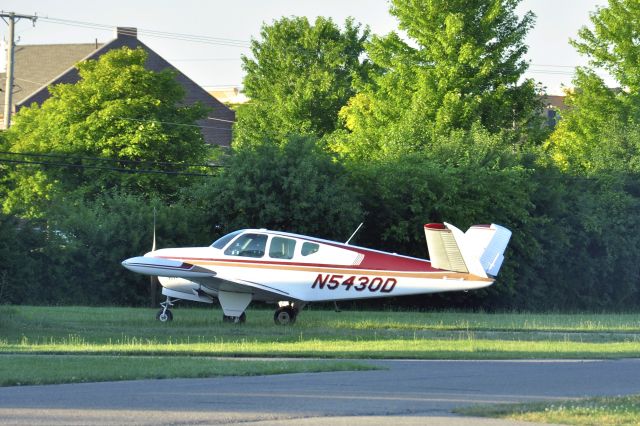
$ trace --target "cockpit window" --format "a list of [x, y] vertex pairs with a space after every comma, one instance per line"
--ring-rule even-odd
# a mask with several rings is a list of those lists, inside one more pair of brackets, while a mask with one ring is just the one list
[[307, 242], [306, 242], [302, 245], [301, 254], [304, 256], [310, 255], [319, 251], [319, 244]]
[[292, 239], [280, 237], [273, 237], [270, 244], [269, 255], [271, 258], [284, 259], [293, 259], [296, 241]]
[[215, 241], [211, 246], [212, 247], [218, 249], [222, 249], [234, 238], [242, 232], [240, 229], [239, 231], [235, 231], [224, 236]]
[[246, 233], [237, 238], [225, 251], [225, 255], [240, 256], [258, 258], [263, 257], [265, 253], [267, 239], [267, 235], [260, 234]]

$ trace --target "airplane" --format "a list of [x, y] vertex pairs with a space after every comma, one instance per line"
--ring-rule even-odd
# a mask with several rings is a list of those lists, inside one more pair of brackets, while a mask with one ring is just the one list
[[245, 229], [232, 232], [220, 238], [207, 247], [155, 249], [145, 255], [124, 260], [121, 265], [134, 272], [158, 277], [165, 300], [156, 316], [158, 320], [165, 322], [174, 319], [170, 309], [178, 299], [211, 303], [217, 298], [222, 308], [224, 322], [244, 323], [246, 319], [245, 310], [252, 301], [275, 302], [278, 306], [274, 315], [275, 323], [281, 325], [293, 324], [305, 305], [312, 302], [339, 301], [478, 289], [490, 286], [498, 275], [511, 234], [509, 230], [496, 224], [471, 226], [465, 233], [447, 222], [424, 224], [425, 236], [431, 260], [427, 260], [350, 245], [348, 241], [343, 243], [290, 233], [263, 229]]

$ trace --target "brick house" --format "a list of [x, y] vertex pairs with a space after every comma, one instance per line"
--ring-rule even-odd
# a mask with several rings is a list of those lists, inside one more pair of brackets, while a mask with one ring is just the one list
[[[207, 144], [230, 147], [232, 135], [232, 126], [236, 113], [198, 85], [138, 39], [137, 28], [117, 27], [116, 38], [106, 43], [39, 45], [16, 46], [15, 52], [14, 73], [13, 111], [17, 112], [23, 107], [36, 103], [40, 104], [50, 97], [49, 86], [61, 83], [75, 83], [80, 79], [75, 65], [82, 60], [97, 59], [106, 52], [124, 47], [144, 49], [148, 55], [146, 68], [155, 71], [170, 69], [176, 73], [176, 79], [185, 91], [184, 103], [188, 105], [199, 101], [209, 109], [209, 116], [197, 122], [201, 127], [204, 139]], [[6, 73], [1, 73], [0, 78], [0, 87], [5, 88]], [[4, 96], [0, 96], [1, 107], [0, 114], [4, 114]]]

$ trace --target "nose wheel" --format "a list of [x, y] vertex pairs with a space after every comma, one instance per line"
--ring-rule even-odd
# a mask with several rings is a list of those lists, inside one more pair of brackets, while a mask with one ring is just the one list
[[173, 320], [173, 316], [171, 311], [169, 307], [173, 306], [173, 300], [169, 297], [167, 297], [166, 301], [159, 304], [163, 308], [158, 311], [156, 315], [156, 319], [162, 322], [168, 322]]
[[173, 316], [171, 311], [168, 309], [160, 309], [156, 315], [156, 319], [162, 322], [166, 322], [171, 321], [173, 320]]

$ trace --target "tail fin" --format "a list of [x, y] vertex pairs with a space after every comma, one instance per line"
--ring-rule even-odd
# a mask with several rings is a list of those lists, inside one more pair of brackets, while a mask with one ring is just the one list
[[474, 225], [465, 234], [453, 225], [445, 223], [443, 224], [425, 224], [424, 229], [432, 265], [436, 268], [471, 274], [485, 278], [489, 276], [497, 276], [504, 259], [503, 254], [508, 244], [512, 232], [500, 225]]

